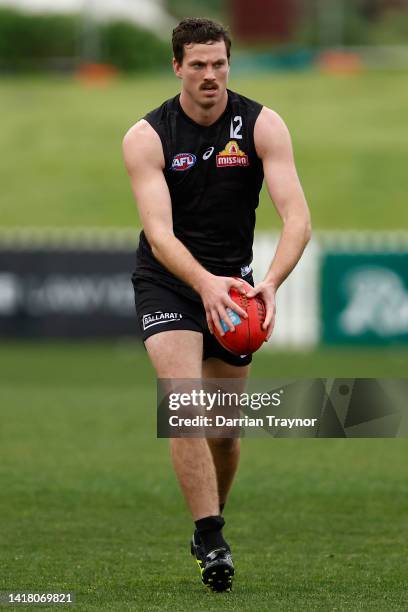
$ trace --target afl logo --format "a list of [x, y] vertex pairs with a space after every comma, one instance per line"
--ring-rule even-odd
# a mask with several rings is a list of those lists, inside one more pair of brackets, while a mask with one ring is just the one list
[[195, 165], [196, 161], [196, 157], [194, 154], [186, 153], [178, 153], [173, 159], [171, 169], [177, 171], [184, 171], [190, 168]]

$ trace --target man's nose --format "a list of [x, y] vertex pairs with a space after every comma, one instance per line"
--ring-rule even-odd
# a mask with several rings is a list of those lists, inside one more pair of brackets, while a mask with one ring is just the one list
[[215, 76], [214, 71], [212, 66], [207, 66], [204, 77], [204, 79], [210, 81], [215, 79]]

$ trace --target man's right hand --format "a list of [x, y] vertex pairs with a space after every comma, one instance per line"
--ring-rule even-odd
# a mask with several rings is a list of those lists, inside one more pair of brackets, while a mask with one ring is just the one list
[[227, 312], [226, 308], [230, 308], [243, 318], [247, 318], [247, 313], [231, 299], [229, 292], [232, 286], [245, 295], [244, 283], [238, 279], [213, 275], [208, 273], [201, 282], [198, 290], [204, 305], [209, 330], [213, 335], [215, 327], [222, 336], [225, 333], [221, 325], [220, 318], [225, 322], [231, 332], [236, 330]]

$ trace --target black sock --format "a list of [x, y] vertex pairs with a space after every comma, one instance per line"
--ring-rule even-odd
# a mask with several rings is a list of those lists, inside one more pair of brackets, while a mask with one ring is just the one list
[[[197, 529], [197, 527], [194, 532], [194, 537], [195, 541], [199, 544], [201, 543], [201, 540], [200, 535]], [[219, 505], [220, 510], [220, 514], [221, 516], [225, 507], [225, 503], [223, 503]]]
[[200, 543], [204, 549], [206, 554], [212, 550], [222, 547], [228, 548], [228, 545], [223, 538], [222, 529], [225, 523], [224, 519], [220, 516], [209, 516], [195, 521], [196, 530]]

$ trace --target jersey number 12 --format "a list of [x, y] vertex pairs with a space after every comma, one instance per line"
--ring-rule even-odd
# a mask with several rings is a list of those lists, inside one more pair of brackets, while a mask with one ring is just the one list
[[235, 116], [231, 121], [230, 134], [230, 138], [233, 139], [242, 139], [243, 137], [241, 133], [242, 123], [242, 117], [240, 116]]

